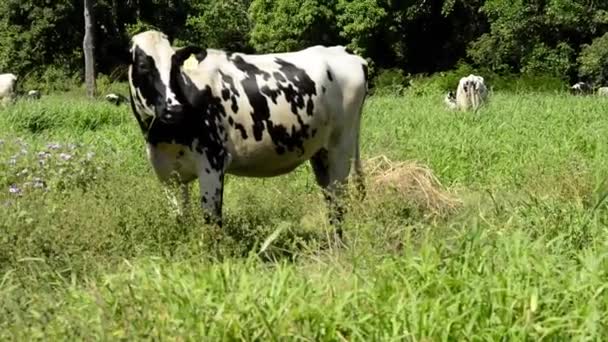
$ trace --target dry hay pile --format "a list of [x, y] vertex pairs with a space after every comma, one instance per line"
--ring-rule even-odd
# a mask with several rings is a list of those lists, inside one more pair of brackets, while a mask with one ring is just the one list
[[368, 193], [370, 197], [381, 197], [390, 192], [395, 193], [403, 200], [414, 205], [420, 210], [432, 215], [444, 215], [454, 211], [462, 204], [461, 200], [452, 193], [446, 190], [433, 173], [431, 169], [415, 161], [403, 161], [395, 162], [383, 155], [365, 160], [365, 171], [368, 181]]

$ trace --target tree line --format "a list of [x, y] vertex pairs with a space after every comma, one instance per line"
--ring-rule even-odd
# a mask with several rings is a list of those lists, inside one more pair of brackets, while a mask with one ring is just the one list
[[[146, 29], [155, 28], [167, 33], [177, 45], [194, 44], [206, 47], [257, 53], [290, 51], [317, 44], [331, 45], [338, 44], [346, 45], [370, 60], [374, 72], [384, 69], [396, 69], [410, 74], [431, 73], [452, 69], [460, 63], [485, 68], [499, 74], [547, 75], [570, 81], [581, 79], [596, 83], [608, 82], [608, 1], [568, 0], [96, 0], [93, 4], [96, 47], [95, 51], [96, 71], [113, 79], [124, 79], [125, 51], [132, 35]], [[2, 0], [0, 4], [0, 72], [10, 72], [47, 81], [64, 77], [82, 79], [84, 65], [82, 44], [84, 36], [83, 0]]]

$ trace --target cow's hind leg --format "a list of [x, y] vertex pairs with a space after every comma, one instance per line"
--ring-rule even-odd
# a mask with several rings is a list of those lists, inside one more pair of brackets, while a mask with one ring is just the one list
[[342, 225], [345, 212], [343, 200], [345, 190], [351, 165], [352, 148], [347, 148], [347, 146], [336, 146], [329, 149], [322, 149], [311, 158], [311, 164], [318, 184], [324, 189], [325, 197], [329, 207], [329, 219], [330, 223], [336, 230], [337, 235], [341, 240], [343, 233]]
[[225, 171], [225, 164], [217, 165], [210, 163], [206, 156], [201, 158], [199, 165], [199, 184], [201, 200], [201, 206], [206, 223], [211, 224], [216, 224], [222, 227], [222, 214], [223, 192]]

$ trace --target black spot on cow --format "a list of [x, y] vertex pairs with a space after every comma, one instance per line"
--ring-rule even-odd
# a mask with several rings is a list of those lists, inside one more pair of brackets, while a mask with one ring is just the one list
[[206, 204], [208, 201], [206, 197], [206, 196], [203, 195], [201, 199], [202, 203]]
[[235, 96], [232, 96], [231, 100], [232, 102], [231, 108], [233, 112], [234, 113], [236, 114], [237, 113], [239, 108], [237, 102], [237, 100]]
[[369, 74], [369, 70], [367, 65], [363, 64], [362, 65], [363, 72], [364, 74], [364, 78], [366, 83], [368, 82]]
[[[140, 93], [130, 93], [133, 102], [134, 95], [140, 103], [155, 107], [155, 116], [160, 117], [165, 114], [166, 108], [165, 97], [166, 99], [166, 88], [161, 79], [160, 74], [153, 58], [147, 54], [137, 46], [134, 47], [134, 58], [131, 65], [131, 77], [133, 85]], [[132, 105], [133, 112], [140, 126], [144, 132], [149, 128], [145, 121], [151, 122], [145, 117], [141, 117], [141, 115], [135, 108], [134, 102]]]
[[209, 168], [205, 168], [205, 172], [208, 174], [212, 173], [211, 172]]
[[322, 90], [323, 94], [325, 94], [327, 90], [325, 86], [322, 86]]
[[230, 98], [231, 97], [230, 92], [227, 88], [223, 88], [225, 89], [222, 89], [221, 94], [222, 92], [222, 98], [224, 101], [228, 101]]
[[229, 117], [228, 120], [230, 126], [234, 126], [234, 119], [231, 117]]
[[183, 157], [185, 153], [185, 152], [184, 150], [180, 150], [178, 153], [178, 157]]
[[[279, 70], [298, 90], [294, 90], [290, 83], [286, 93], [285, 94], [286, 100], [292, 104], [292, 112], [297, 115], [297, 108], [302, 109], [304, 106], [304, 96], [308, 96], [309, 100], [307, 103], [307, 112], [313, 113], [314, 109], [314, 103], [312, 100], [312, 96], [317, 95], [316, 89], [316, 85], [309, 76], [306, 71], [286, 61], [276, 58], [275, 62], [281, 66]], [[279, 89], [284, 90], [280, 86]]]
[[235, 129], [239, 130], [241, 134], [242, 139], [245, 140], [249, 137], [248, 136], [245, 128], [242, 124], [238, 123], [235, 124]]
[[[222, 97], [224, 101], [231, 100], [231, 108], [234, 113], [238, 113], [238, 105], [237, 98], [240, 97], [240, 93], [236, 87], [233, 78], [220, 70], [219, 72], [221, 76], [224, 83], [222, 91]], [[225, 87], [226, 83], [228, 86], [228, 88]]]
[[327, 74], [329, 81], [332, 81], [333, 83], [333, 77], [331, 72], [329, 71], [331, 70], [327, 70]]
[[274, 72], [273, 75], [274, 79], [280, 82], [286, 82], [287, 80], [283, 76], [282, 74], [278, 72]]
[[[309, 127], [304, 124], [297, 109], [303, 109], [305, 104], [304, 96], [311, 96], [316, 95], [315, 83], [310, 78], [303, 69], [298, 68], [294, 65], [280, 59], [275, 59], [276, 63], [280, 65], [279, 72], [275, 72], [271, 75], [278, 81], [291, 82], [286, 86], [279, 84], [277, 89], [272, 89], [268, 86], [262, 86], [261, 90], [255, 76], [261, 76], [267, 81], [271, 74], [260, 69], [255, 65], [247, 62], [240, 56], [236, 55], [231, 59], [235, 66], [247, 75], [241, 83], [253, 109], [251, 114], [253, 121], [253, 136], [256, 141], [261, 141], [265, 130], [269, 135], [275, 145], [275, 151], [279, 154], [298, 149], [300, 153], [304, 153], [303, 140], [309, 137], [308, 131]], [[270, 109], [268, 101], [268, 97], [274, 102], [281, 92], [291, 106], [292, 112], [296, 115], [300, 127], [292, 127], [291, 131], [282, 125], [275, 124], [270, 118]], [[314, 101], [309, 101], [310, 112], [314, 111]], [[240, 133], [247, 133], [244, 129]]]
[[261, 89], [262, 93], [267, 96], [269, 96], [272, 100], [274, 104], [277, 104], [277, 99], [280, 93], [280, 91], [271, 89], [270, 88], [268, 85], [264, 85]]

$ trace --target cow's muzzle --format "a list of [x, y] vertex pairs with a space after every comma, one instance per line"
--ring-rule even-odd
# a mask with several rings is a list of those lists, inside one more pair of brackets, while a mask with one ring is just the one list
[[170, 106], [161, 114], [159, 119], [163, 122], [169, 124], [174, 124], [179, 122], [182, 120], [184, 113], [184, 106], [182, 105], [174, 105]]

